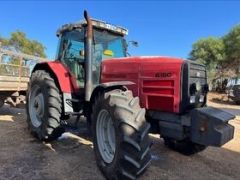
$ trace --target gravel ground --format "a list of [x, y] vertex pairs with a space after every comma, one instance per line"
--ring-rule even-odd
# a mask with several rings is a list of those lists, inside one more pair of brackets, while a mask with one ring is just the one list
[[[5, 106], [0, 111], [0, 179], [16, 179], [62, 180], [67, 179], [71, 180], [80, 179], [82, 180], [93, 179], [99, 180], [104, 179], [96, 166], [94, 157], [92, 144], [84, 134], [84, 128], [82, 128], [82, 133], [72, 133], [73, 131], [64, 134], [60, 140], [51, 143], [43, 143], [38, 141], [29, 134], [26, 124], [26, 115], [23, 109], [10, 108]], [[155, 144], [152, 149], [153, 159], [151, 165], [144, 175], [139, 179], [143, 180], [150, 179], [152, 180], [165, 179], [216, 179], [228, 180], [233, 179], [240, 179], [240, 116], [230, 123], [235, 126], [235, 138], [221, 148], [208, 147], [205, 151], [193, 156], [185, 156], [166, 148], [163, 143], [162, 139], [155, 135], [149, 135]], [[209, 105], [224, 108], [240, 110], [240, 106], [236, 106], [230, 103], [226, 105], [224, 102], [213, 100], [211, 96], [216, 96], [210, 93]]]

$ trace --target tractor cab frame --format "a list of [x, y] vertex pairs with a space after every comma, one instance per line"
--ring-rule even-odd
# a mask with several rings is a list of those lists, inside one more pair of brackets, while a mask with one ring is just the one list
[[127, 30], [121, 27], [112, 25], [105, 22], [99, 20], [91, 19], [92, 29], [88, 29], [87, 21], [81, 21], [80, 23], [68, 24], [64, 25], [57, 31], [57, 35], [59, 38], [59, 43], [56, 58], [69, 68], [72, 74], [76, 77], [77, 83], [77, 87], [81, 89], [86, 89], [85, 94], [85, 100], [89, 101], [92, 92], [94, 88], [100, 84], [100, 69], [101, 61], [111, 58], [118, 58], [127, 56], [127, 48], [126, 41], [123, 37], [128, 34]]

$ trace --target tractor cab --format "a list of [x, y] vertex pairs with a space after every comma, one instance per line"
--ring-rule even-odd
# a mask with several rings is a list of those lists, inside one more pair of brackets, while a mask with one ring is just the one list
[[[57, 31], [57, 35], [59, 38], [59, 44], [56, 59], [60, 60], [70, 71], [77, 79], [77, 84], [80, 88], [84, 88], [85, 81], [85, 77], [86, 69], [85, 71], [86, 57], [86, 53], [87, 27], [87, 23], [84, 19], [82, 22], [71, 24], [67, 24], [63, 26]], [[101, 61], [106, 59], [113, 58], [126, 57], [126, 52], [127, 46], [124, 37], [128, 32], [127, 30], [121, 27], [115, 26], [99, 20], [92, 19], [93, 34], [91, 50], [92, 54], [91, 63], [91, 69], [92, 75], [93, 85], [99, 84], [100, 69], [100, 65]]]

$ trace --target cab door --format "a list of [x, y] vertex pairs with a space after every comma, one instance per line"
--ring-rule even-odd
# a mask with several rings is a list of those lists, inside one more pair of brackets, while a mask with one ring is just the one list
[[73, 31], [63, 33], [63, 34], [60, 39], [60, 46], [58, 55], [58, 59], [68, 68], [71, 73], [75, 78], [77, 82], [77, 86], [80, 88], [84, 88], [85, 77], [84, 64], [85, 61], [84, 56], [84, 33], [82, 29], [78, 29]]

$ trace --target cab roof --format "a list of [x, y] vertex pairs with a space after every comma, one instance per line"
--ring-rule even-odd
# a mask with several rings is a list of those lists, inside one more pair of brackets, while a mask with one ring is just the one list
[[[120, 26], [116, 26], [108, 23], [107, 22], [95, 19], [92, 19], [91, 18], [93, 27], [100, 29], [101, 29], [113, 32], [114, 33], [119, 34], [124, 36], [128, 34], [128, 30], [127, 29]], [[66, 24], [62, 26], [62, 27], [58, 29], [56, 35], [59, 36], [66, 31], [70, 31], [79, 28], [86, 27], [87, 25], [87, 24], [86, 20], [83, 20], [79, 22]]]

